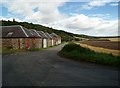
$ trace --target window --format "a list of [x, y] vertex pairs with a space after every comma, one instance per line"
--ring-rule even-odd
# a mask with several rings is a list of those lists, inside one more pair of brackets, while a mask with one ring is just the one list
[[7, 37], [14, 35], [13, 34], [13, 32], [9, 32], [6, 36]]

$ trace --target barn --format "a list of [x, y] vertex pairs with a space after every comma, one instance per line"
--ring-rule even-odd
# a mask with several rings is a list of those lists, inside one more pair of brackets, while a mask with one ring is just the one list
[[34, 48], [36, 47], [30, 45], [35, 45], [36, 43], [37, 42], [32, 42], [30, 41], [35, 41], [35, 38], [42, 38], [39, 36], [34, 34], [33, 35], [31, 30], [31, 32], [27, 29], [26, 28], [19, 25], [14, 25], [16, 26], [2, 26], [2, 47], [5, 47], [15, 49], [26, 49]]
[[54, 44], [56, 45], [61, 44], [61, 37], [54, 33], [50, 34], [54, 40]]
[[27, 49], [42, 48], [46, 48], [52, 46], [57, 45], [61, 43], [61, 37], [54, 33], [50, 34], [49, 33], [45, 33], [42, 31], [37, 31], [34, 29], [28, 29], [20, 25], [15, 25], [11, 26], [1, 26], [0, 32], [1, 30], [2, 34], [2, 47], [4, 47], [12, 49]]
[[48, 39], [48, 47], [53, 46], [53, 38], [52, 37], [49, 33], [45, 33]]
[[43, 31], [37, 31], [41, 37], [42, 39], [42, 48], [47, 48], [48, 44], [48, 38]]
[[35, 29], [29, 29], [29, 31], [31, 35], [28, 37], [31, 37], [30, 42], [31, 40], [31, 45], [29, 45], [33, 48], [42, 48], [42, 38], [39, 34]]
[[4, 47], [16, 49], [20, 49], [25, 47], [24, 42], [28, 36], [25, 32], [24, 28], [22, 26], [16, 25], [14, 26], [2, 26], [2, 47]]

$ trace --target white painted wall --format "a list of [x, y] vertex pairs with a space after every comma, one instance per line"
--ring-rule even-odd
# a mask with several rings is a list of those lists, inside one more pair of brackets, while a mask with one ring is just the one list
[[47, 48], [47, 39], [43, 39], [43, 48]]
[[54, 44], [54, 42], [52, 38], [52, 47]]
[[56, 45], [58, 45], [58, 39], [56, 42]]
[[58, 44], [61, 44], [61, 40], [58, 40]]

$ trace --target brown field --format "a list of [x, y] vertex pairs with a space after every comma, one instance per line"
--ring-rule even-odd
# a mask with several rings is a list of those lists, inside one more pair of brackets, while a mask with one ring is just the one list
[[80, 42], [78, 43], [86, 44], [92, 46], [104, 48], [115, 50], [120, 50], [120, 46], [119, 48], [120, 42], [116, 42], [108, 41], [82, 41], [84, 42]]
[[95, 51], [96, 52], [104, 53], [111, 54], [116, 56], [120, 56], [120, 47], [119, 46], [120, 42], [104, 41], [82, 41], [80, 42], [74, 42], [76, 43], [83, 47], [88, 48]]
[[120, 42], [120, 38], [105, 38], [107, 39], [114, 42]]

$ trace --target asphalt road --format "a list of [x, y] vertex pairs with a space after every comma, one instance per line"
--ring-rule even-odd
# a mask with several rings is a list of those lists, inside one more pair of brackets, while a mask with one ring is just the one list
[[65, 45], [59, 45], [59, 46], [47, 49], [47, 50], [31, 52], [27, 52], [9, 55], [4, 55], [2, 58], [2, 85], [5, 86], [118, 86], [118, 70], [115, 68], [110, 67], [101, 65], [86, 63], [81, 62], [81, 63], [62, 58], [57, 55], [57, 52]]

